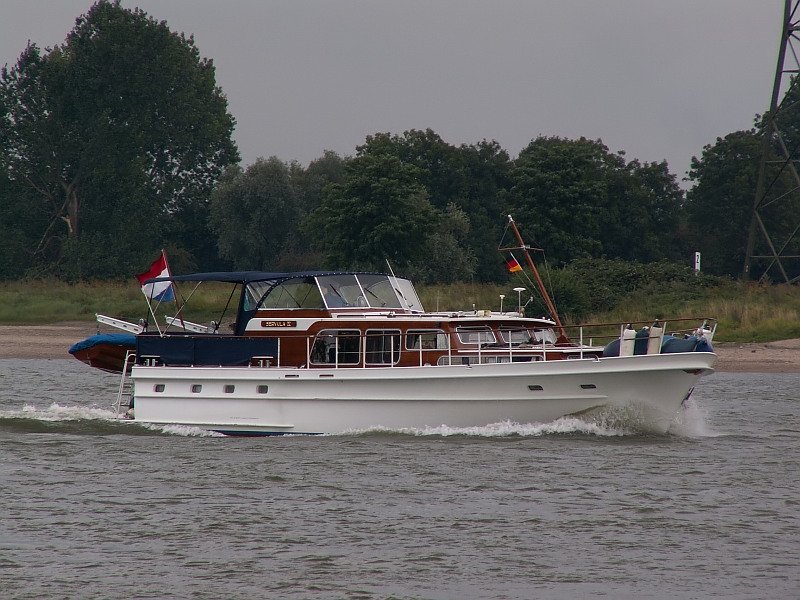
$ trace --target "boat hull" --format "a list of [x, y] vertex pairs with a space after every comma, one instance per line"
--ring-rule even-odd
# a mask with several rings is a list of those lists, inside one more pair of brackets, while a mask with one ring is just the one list
[[629, 411], [646, 430], [666, 432], [700, 376], [712, 372], [716, 356], [709, 352], [684, 353], [587, 359], [449, 366], [307, 369], [270, 367], [198, 367], [134, 366], [131, 374], [134, 384], [135, 420], [159, 424], [179, 424], [236, 435], [310, 434], [337, 433], [382, 427], [392, 429], [439, 427], [472, 427], [507, 421], [518, 423], [550, 422], [564, 416], [611, 409]]
[[69, 351], [75, 358], [88, 365], [112, 373], [122, 373], [129, 353], [135, 352], [136, 346], [135, 336], [131, 334], [98, 334], [71, 346]]

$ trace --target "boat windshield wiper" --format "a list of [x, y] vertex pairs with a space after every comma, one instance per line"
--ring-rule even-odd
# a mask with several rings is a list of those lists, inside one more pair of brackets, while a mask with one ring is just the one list
[[347, 305], [348, 303], [344, 296], [337, 290], [333, 284], [329, 284], [330, 289]]
[[376, 294], [373, 292], [368, 288], [364, 287], [364, 291], [373, 297], [381, 303], [381, 307], [385, 307], [386, 305], [386, 301], [381, 298]]

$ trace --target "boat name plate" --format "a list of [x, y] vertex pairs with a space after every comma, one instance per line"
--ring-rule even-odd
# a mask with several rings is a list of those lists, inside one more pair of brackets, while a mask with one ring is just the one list
[[280, 328], [297, 327], [297, 321], [287, 321], [269, 320], [261, 320], [261, 328]]

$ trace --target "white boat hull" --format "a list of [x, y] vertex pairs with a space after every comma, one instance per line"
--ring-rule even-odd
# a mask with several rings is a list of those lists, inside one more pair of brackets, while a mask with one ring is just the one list
[[699, 377], [712, 371], [716, 356], [712, 353], [696, 352], [609, 358], [450, 366], [306, 369], [269, 367], [195, 367], [133, 366], [135, 420], [159, 424], [177, 424], [241, 435], [336, 433], [380, 427], [394, 429], [436, 427], [472, 427], [507, 421], [523, 424], [550, 422], [561, 417], [605, 409], [633, 410], [638, 420], [649, 430], [666, 432]]

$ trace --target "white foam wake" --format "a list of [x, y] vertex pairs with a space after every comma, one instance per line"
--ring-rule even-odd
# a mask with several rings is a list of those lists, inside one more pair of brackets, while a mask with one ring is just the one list
[[109, 408], [102, 408], [94, 406], [81, 406], [77, 405], [65, 406], [54, 402], [46, 408], [40, 408], [32, 404], [24, 404], [20, 410], [12, 410], [0, 411], [0, 418], [13, 419], [31, 419], [44, 422], [70, 422], [87, 421], [111, 423], [117, 425], [140, 427], [145, 429], [170, 435], [189, 437], [225, 437], [219, 433], [192, 426], [154, 424], [130, 420], [125, 418]]
[[25, 404], [20, 411], [3, 411], [2, 417], [9, 418], [25, 418], [51, 422], [62, 421], [96, 420], [107, 421], [116, 421], [121, 419], [112, 409], [84, 406], [64, 406], [54, 402], [47, 408], [41, 409], [31, 404]]
[[626, 429], [589, 422], [573, 417], [564, 417], [549, 423], [533, 423], [523, 424], [507, 421], [472, 427], [454, 427], [443, 425], [434, 427], [414, 428], [395, 428], [377, 427], [345, 431], [345, 435], [377, 433], [392, 433], [417, 436], [443, 436], [507, 437], [511, 436], [536, 437], [551, 435], [578, 434], [603, 436], [607, 437], [631, 435], [635, 433]]
[[199, 427], [183, 425], [157, 424], [129, 421], [147, 429], [171, 435], [186, 437], [227, 437], [223, 434], [218, 432], [203, 429]]
[[703, 411], [691, 397], [684, 402], [683, 409], [670, 426], [669, 433], [683, 437], [717, 437], [723, 435], [719, 433], [711, 430], [708, 425], [707, 416]]

